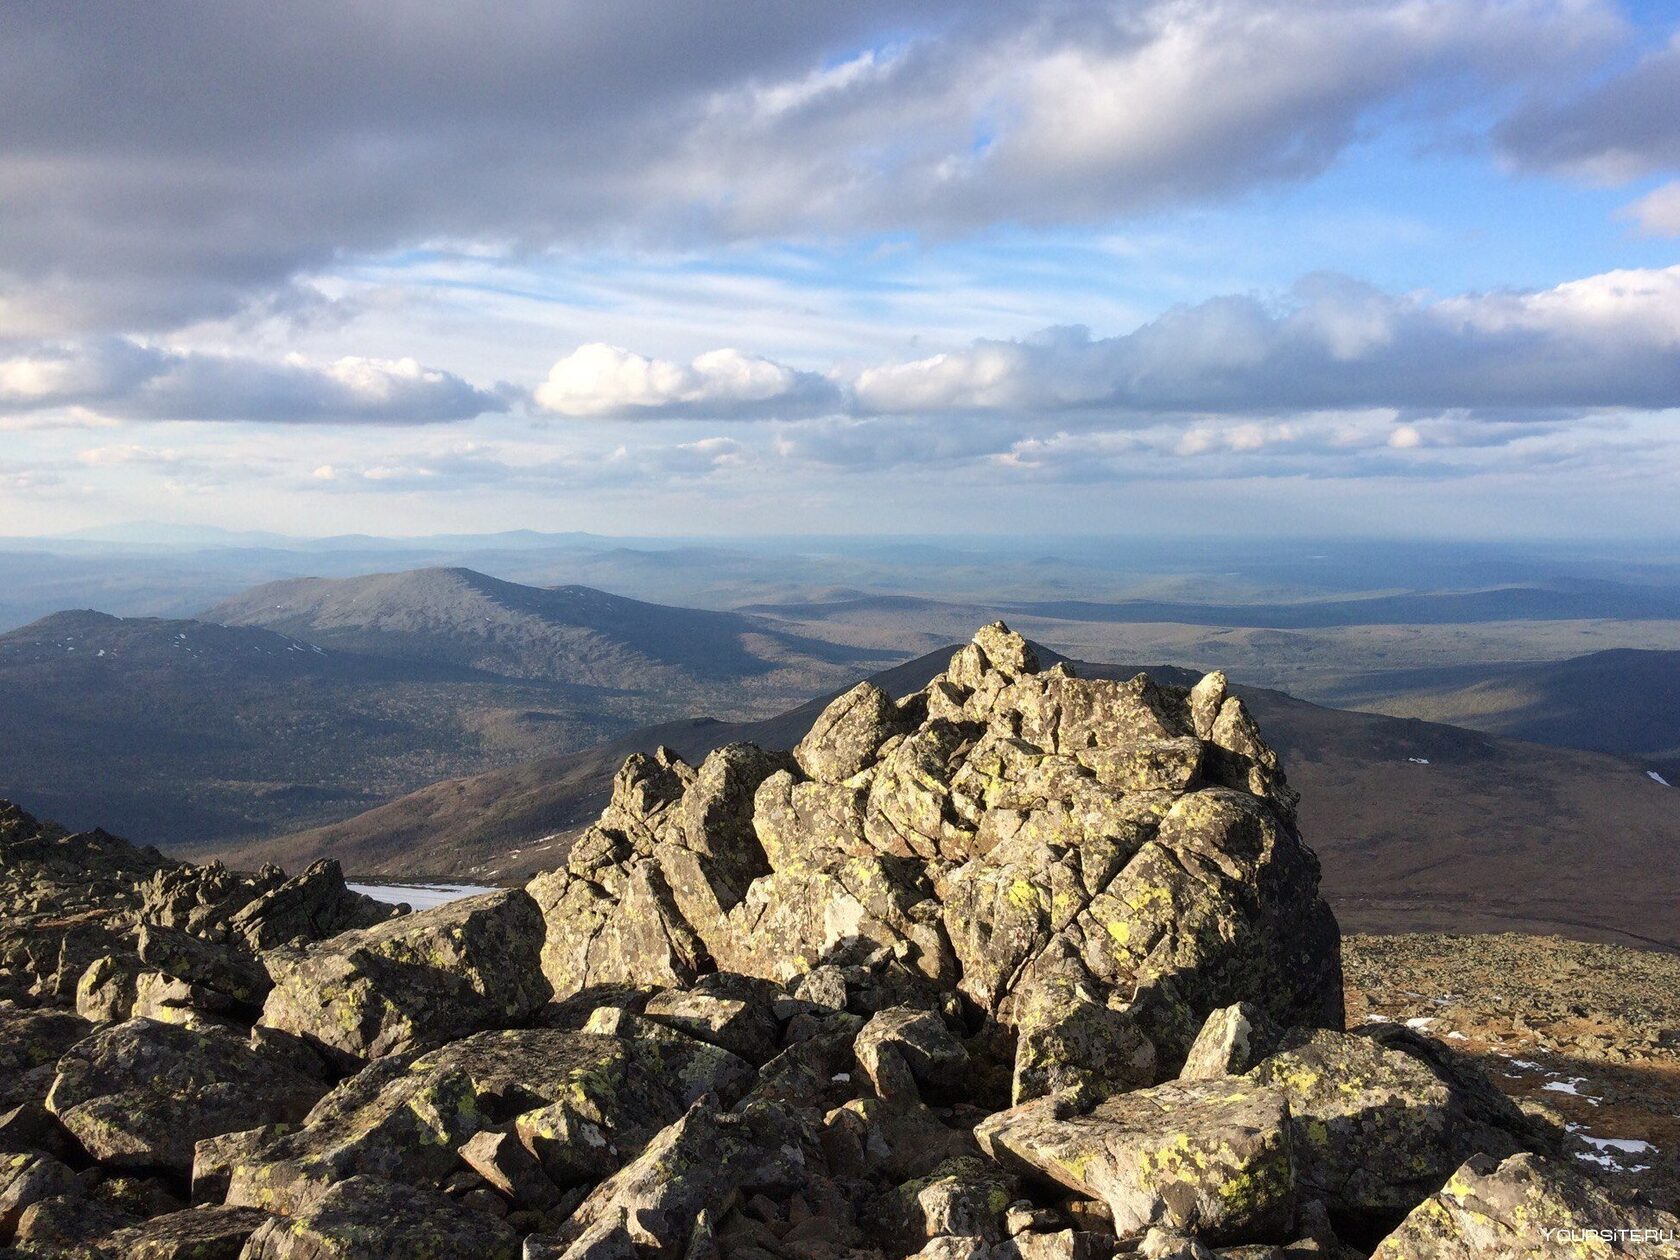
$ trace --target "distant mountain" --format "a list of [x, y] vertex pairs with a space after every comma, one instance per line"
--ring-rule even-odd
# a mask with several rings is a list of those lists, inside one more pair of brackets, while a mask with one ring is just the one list
[[[1672, 907], [1680, 896], [1680, 789], [1662, 787], [1625, 761], [1598, 754], [1541, 747], [1440, 724], [1324, 708], [1269, 689], [1240, 688], [1302, 795], [1302, 832], [1324, 859], [1326, 893], [1349, 931], [1531, 931], [1680, 948]], [[831, 697], [825, 696], [767, 721], [735, 724], [699, 721], [663, 724], [592, 749], [433, 785], [346, 821], [249, 847], [232, 855], [247, 864], [271, 858], [288, 867], [330, 855], [354, 872], [399, 877], [423, 875], [510, 881], [559, 864], [573, 833], [596, 817], [623, 756], [666, 744], [696, 763], [713, 747], [739, 740], [785, 749], [797, 741]], [[893, 695], [914, 691], [945, 666], [952, 649], [945, 648], [873, 677]], [[1130, 677], [1134, 668], [1076, 663], [1086, 677]], [[1191, 682], [1194, 675], [1168, 667], [1148, 671], [1163, 681]]]
[[[1680, 590], [1620, 583], [1576, 581], [1544, 587], [1514, 586], [1464, 591], [1420, 591], [1329, 599], [1301, 599], [1284, 602], [1225, 603], [1136, 599], [1102, 602], [1082, 600], [1004, 600], [988, 605], [1008, 616], [1025, 616], [1069, 622], [1159, 623], [1283, 630], [1299, 630], [1382, 625], [1450, 625], [1489, 622], [1597, 619], [1672, 619], [1680, 617]], [[863, 614], [934, 612], [949, 608], [937, 601], [900, 597], [871, 596], [825, 602], [793, 602], [742, 606], [741, 610], [789, 620], [816, 622], [845, 619]]]
[[803, 641], [740, 616], [640, 603], [586, 588], [539, 589], [501, 582], [467, 570], [432, 570], [339, 582], [310, 580], [280, 582], [217, 607], [214, 620], [118, 618], [95, 612], [57, 613], [0, 637], [0, 794], [71, 826], [102, 824], [140, 841], [187, 851], [214, 841], [227, 844], [346, 816], [439, 779], [589, 746], [637, 727], [702, 711], [741, 719], [776, 711], [847, 678], [884, 654]]
[[585, 689], [486, 678], [456, 667], [394, 660], [332, 650], [256, 627], [227, 627], [189, 620], [119, 619], [94, 611], [52, 615], [0, 638], [0, 793], [75, 828], [102, 822], [140, 841], [181, 848], [213, 838], [249, 836], [355, 810], [443, 775], [558, 748], [584, 746], [635, 723], [604, 710]]
[[1616, 649], [1553, 662], [1393, 672], [1347, 680], [1337, 688], [1338, 699], [1353, 707], [1456, 724], [1478, 730], [1548, 744], [1640, 758], [1669, 768], [1680, 767], [1680, 651]]
[[546, 680], [633, 691], [714, 684], [787, 686], [789, 672], [807, 671], [819, 675], [837, 665], [856, 663], [859, 653], [774, 629], [764, 620], [731, 613], [672, 607], [620, 597], [584, 586], [541, 588], [496, 579], [466, 568], [441, 568], [340, 579], [297, 579], [263, 585], [205, 611], [203, 619], [232, 626], [261, 626], [323, 645], [395, 659], [458, 666], [514, 678]]

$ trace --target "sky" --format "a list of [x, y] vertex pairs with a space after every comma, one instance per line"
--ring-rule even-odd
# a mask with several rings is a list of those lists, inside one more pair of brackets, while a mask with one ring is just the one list
[[1653, 0], [998, 0], [994, 4], [636, 0], [472, 6], [413, 0], [110, 4], [0, 6], [0, 534], [48, 534], [137, 519], [307, 534], [582, 529], [615, 534], [996, 533], [1539, 538], [1680, 537], [1680, 7]]

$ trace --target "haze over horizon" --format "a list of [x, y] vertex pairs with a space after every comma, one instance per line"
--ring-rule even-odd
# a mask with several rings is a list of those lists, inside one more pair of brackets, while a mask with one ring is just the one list
[[0, 29], [0, 534], [28, 536], [147, 519], [302, 535], [585, 530], [609, 534], [989, 533], [1644, 538], [1671, 534], [1680, 488], [1680, 110], [1680, 36], [1670, 7], [1599, 0], [1154, 0], [1123, 6], [1025, 0], [1003, 5], [732, 6], [550, 5], [485, 18], [416, 1], [373, 12], [315, 3], [273, 9], [95, 5], [72, 23], [46, 6], [7, 6]]

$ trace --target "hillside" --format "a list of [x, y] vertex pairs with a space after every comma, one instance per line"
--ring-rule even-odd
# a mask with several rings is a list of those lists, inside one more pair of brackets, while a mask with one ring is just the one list
[[771, 628], [764, 620], [738, 614], [668, 606], [629, 599], [584, 586], [536, 587], [496, 579], [466, 568], [438, 568], [341, 579], [304, 578], [265, 584], [205, 611], [203, 619], [226, 625], [260, 626], [326, 646], [403, 660], [458, 666], [514, 678], [564, 682], [627, 691], [717, 686], [744, 687], [750, 692], [785, 692], [797, 680], [821, 687], [836, 664], [854, 664], [859, 654]]
[[1680, 767], [1680, 652], [1622, 649], [1593, 653], [1560, 661], [1506, 666], [1407, 671], [1350, 679], [1338, 689], [1341, 700], [1352, 707], [1443, 722], [1515, 738], [1640, 758], [1664, 768]]
[[[1327, 709], [1272, 690], [1238, 687], [1283, 758], [1291, 783], [1303, 793], [1302, 831], [1324, 861], [1326, 894], [1350, 931], [1530, 931], [1680, 948], [1671, 908], [1680, 893], [1680, 873], [1671, 857], [1680, 839], [1680, 798], [1617, 758], [1506, 740], [1442, 724]], [[345, 822], [284, 838], [231, 855], [247, 863], [271, 857], [288, 865], [330, 855], [356, 873], [511, 880], [555, 864], [572, 831], [593, 819], [604, 803], [611, 776], [627, 753], [666, 744], [694, 763], [710, 749], [735, 740], [790, 747], [820, 714], [826, 697], [764, 723], [686, 722], [657, 727], [584, 752], [433, 785]], [[894, 696], [918, 689], [947, 663], [948, 647], [874, 678]], [[1135, 669], [1077, 663], [1085, 677], [1129, 677]], [[1189, 681], [1184, 670], [1152, 669], [1162, 681]]]
[[0, 637], [0, 791], [72, 826], [103, 824], [144, 841], [188, 852], [214, 841], [224, 845], [340, 818], [446, 777], [595, 746], [603, 739], [696, 711], [743, 718], [778, 712], [892, 654], [805, 641], [741, 616], [643, 603], [580, 587], [545, 590], [491, 579], [466, 569], [436, 569], [335, 582], [310, 579], [274, 583], [220, 605], [203, 619], [118, 618], [90, 611], [55, 614]]
[[494, 679], [444, 665], [397, 661], [324, 648], [260, 628], [73, 612], [49, 617], [0, 638], [0, 792], [73, 827], [103, 824], [138, 840], [180, 849], [217, 837], [250, 836], [356, 810], [444, 775], [562, 747], [581, 747], [632, 724], [602, 708], [585, 689]]

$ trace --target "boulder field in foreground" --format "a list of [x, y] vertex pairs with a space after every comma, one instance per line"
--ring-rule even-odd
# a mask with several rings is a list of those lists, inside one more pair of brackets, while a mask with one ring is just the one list
[[999, 624], [984, 628], [925, 690], [899, 701], [864, 683], [836, 700], [790, 753], [726, 746], [693, 768], [665, 750], [626, 761], [601, 820], [577, 838], [565, 866], [512, 889], [397, 918], [352, 897], [330, 863], [297, 878], [177, 866], [101, 834], [67, 838], [13, 810], [0, 815], [0, 1256], [392, 1260], [401, 1257], [599, 1260], [1254, 1260], [1677, 1256], [1673, 1216], [1621, 1202], [1559, 1160], [1560, 1136], [1528, 1118], [1446, 1046], [1392, 1024], [1344, 1032], [1338, 934], [1277, 759], [1217, 673], [1190, 690], [1040, 671], [1031, 646]]

